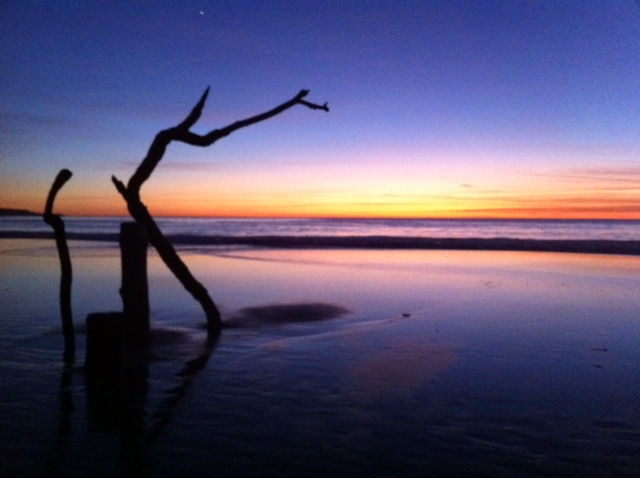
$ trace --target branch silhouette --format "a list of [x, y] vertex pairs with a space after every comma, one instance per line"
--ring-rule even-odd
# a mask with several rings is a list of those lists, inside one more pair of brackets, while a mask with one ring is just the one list
[[263, 113], [233, 123], [220, 129], [215, 129], [204, 135], [195, 134], [189, 130], [199, 120], [210, 90], [208, 86], [200, 99], [186, 118], [176, 126], [159, 132], [154, 139], [145, 157], [126, 185], [112, 175], [112, 182], [125, 201], [132, 217], [146, 228], [149, 240], [165, 263], [182, 284], [202, 306], [207, 318], [209, 334], [219, 333], [221, 326], [221, 319], [219, 311], [203, 285], [198, 282], [178, 255], [169, 241], [165, 238], [140, 198], [140, 190], [145, 181], [149, 178], [165, 154], [167, 146], [173, 141], [183, 142], [190, 145], [204, 147], [208, 146], [240, 129], [271, 118], [297, 105], [301, 105], [314, 110], [330, 111], [327, 104], [319, 105], [303, 99], [308, 95], [309, 90], [302, 90], [291, 99]]
[[67, 242], [64, 222], [60, 216], [53, 213], [53, 205], [57, 194], [67, 181], [71, 178], [72, 174], [68, 169], [62, 169], [55, 178], [48, 195], [43, 216], [44, 221], [53, 228], [61, 266], [60, 297], [60, 304], [62, 325], [65, 347], [63, 356], [65, 363], [70, 363], [74, 361], [75, 355], [75, 338], [73, 324], [71, 301], [72, 271], [72, 267]]
[[204, 135], [199, 135], [188, 130], [197, 122], [200, 117], [210, 90], [208, 86], [201, 98], [184, 121], [175, 127], [164, 130], [157, 134], [146, 156], [128, 182], [127, 188], [131, 194], [138, 194], [142, 185], [150, 176], [159, 162], [163, 157], [167, 147], [172, 141], [179, 141], [193, 146], [206, 147], [238, 130], [273, 117], [297, 105], [302, 105], [311, 109], [329, 111], [327, 103], [319, 105], [303, 100], [308, 94], [309, 90], [301, 90], [295, 97], [268, 111], [233, 123], [220, 129], [215, 129]]
[[127, 203], [129, 212], [136, 221], [145, 227], [149, 241], [154, 247], [163, 261], [184, 287], [201, 305], [206, 315], [209, 333], [217, 334], [221, 327], [221, 319], [220, 314], [215, 304], [210, 297], [206, 289], [191, 273], [187, 266], [180, 258], [172, 245], [164, 236], [149, 212], [137, 196], [130, 194], [124, 184], [113, 176], [112, 181]]

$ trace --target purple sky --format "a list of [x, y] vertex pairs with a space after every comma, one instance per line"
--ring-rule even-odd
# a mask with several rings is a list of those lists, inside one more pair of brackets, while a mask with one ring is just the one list
[[193, 129], [201, 133], [270, 108], [294, 96], [301, 89], [311, 89], [309, 100], [330, 105], [330, 114], [298, 107], [262, 124], [238, 132], [207, 149], [173, 145], [143, 190], [143, 199], [156, 214], [241, 215], [480, 216], [640, 217], [640, 6], [634, 1], [303, 1], [202, 1], [96, 2], [49, 2], [7, 1], [0, 3], [0, 207], [42, 208], [50, 184], [59, 169], [67, 167], [75, 174], [58, 198], [60, 212], [72, 214], [126, 214], [122, 203], [110, 181], [111, 173], [127, 180], [143, 156], [157, 131], [180, 123], [208, 84], [212, 89], [202, 118]]

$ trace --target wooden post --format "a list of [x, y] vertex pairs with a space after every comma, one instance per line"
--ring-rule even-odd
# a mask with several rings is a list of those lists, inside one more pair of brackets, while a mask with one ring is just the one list
[[123, 301], [124, 325], [125, 338], [133, 344], [144, 344], [148, 339], [150, 325], [147, 271], [147, 254], [148, 242], [144, 226], [135, 222], [126, 222], [121, 224], [120, 235], [122, 282], [120, 293]]

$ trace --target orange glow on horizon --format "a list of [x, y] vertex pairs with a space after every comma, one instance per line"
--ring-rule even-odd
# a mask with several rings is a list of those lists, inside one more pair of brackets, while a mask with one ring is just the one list
[[[405, 208], [391, 204], [381, 207], [357, 207], [347, 204], [335, 204], [331, 206], [321, 205], [317, 207], [287, 208], [280, 205], [268, 206], [213, 208], [149, 207], [154, 217], [198, 217], [239, 218], [309, 218], [378, 219], [549, 219], [580, 220], [640, 220], [640, 212], [625, 206], [617, 207], [608, 205], [600, 207], [588, 205], [582, 207], [578, 205], [556, 206], [545, 204], [515, 207], [481, 207], [477, 204], [466, 204], [456, 208]], [[69, 216], [123, 217], [129, 215], [126, 206], [105, 204], [100, 207], [74, 207], [61, 202], [56, 208], [57, 212]], [[12, 205], [7, 207], [19, 209], [27, 209], [34, 212], [41, 212], [43, 208]]]
[[[168, 205], [157, 199], [145, 201], [154, 217], [209, 217], [232, 218], [329, 218], [428, 219], [563, 219], [640, 220], [640, 207], [629, 201], [601, 201], [582, 198], [551, 198], [526, 200], [520, 197], [517, 201], [488, 201], [476, 200], [436, 201], [432, 204], [382, 202], [369, 204], [342, 202], [322, 202], [297, 206], [293, 200], [283, 202], [274, 200], [260, 204], [249, 202], [235, 204], [223, 201], [216, 205], [214, 201], [192, 201], [191, 205], [179, 202]], [[55, 211], [60, 214], [71, 216], [89, 216], [120, 217], [129, 215], [125, 205], [122, 201], [87, 201], [79, 203], [69, 198], [61, 198], [56, 202]], [[5, 202], [1, 207], [30, 210], [39, 214], [45, 206], [38, 201]]]
[[[468, 219], [595, 219], [640, 220], [640, 192], [635, 181], [640, 178], [640, 172], [635, 168], [589, 172], [578, 174], [537, 175], [529, 174], [495, 176], [472, 172], [467, 173], [473, 180], [447, 178], [445, 174], [427, 176], [422, 170], [406, 171], [397, 176], [376, 171], [360, 172], [346, 168], [323, 175], [315, 170], [291, 171], [287, 177], [280, 171], [259, 175], [176, 175], [171, 170], [159, 175], [143, 190], [142, 199], [153, 216], [160, 217], [281, 218], [329, 218]], [[54, 210], [58, 213], [71, 216], [128, 216], [125, 203], [109, 182], [96, 180], [92, 182], [72, 181], [59, 193]], [[3, 187], [0, 207], [42, 212], [50, 183], [42, 178], [28, 185], [0, 181]]]

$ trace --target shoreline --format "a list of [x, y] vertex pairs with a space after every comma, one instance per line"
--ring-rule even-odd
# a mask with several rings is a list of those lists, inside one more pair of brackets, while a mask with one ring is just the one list
[[[565, 240], [501, 238], [437, 238], [382, 236], [219, 236], [166, 235], [167, 239], [175, 245], [230, 246], [244, 246], [281, 249], [364, 249], [403, 250], [411, 249], [420, 250], [473, 250], [577, 253], [593, 254], [640, 255], [640, 240]], [[119, 234], [104, 234], [67, 232], [67, 239], [81, 241], [118, 242]], [[0, 231], [0, 239], [54, 239], [53, 232]]]

